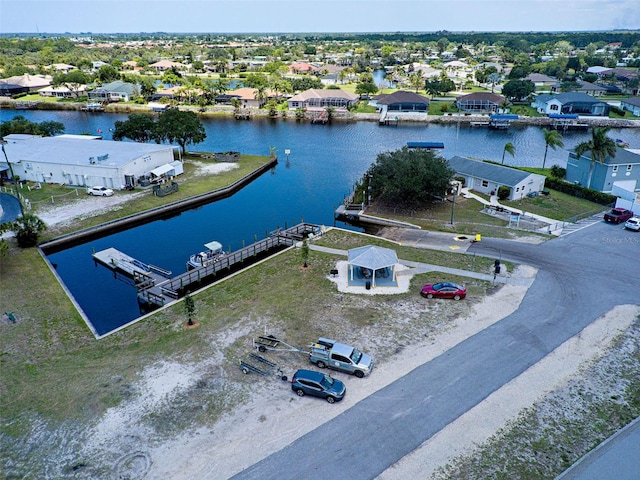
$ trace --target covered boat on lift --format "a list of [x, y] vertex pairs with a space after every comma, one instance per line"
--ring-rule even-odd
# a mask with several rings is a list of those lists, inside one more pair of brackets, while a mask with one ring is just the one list
[[225, 254], [222, 250], [222, 244], [216, 241], [212, 241], [204, 245], [207, 250], [191, 255], [187, 263], [188, 268], [191, 269], [203, 267], [211, 264], [225, 255]]

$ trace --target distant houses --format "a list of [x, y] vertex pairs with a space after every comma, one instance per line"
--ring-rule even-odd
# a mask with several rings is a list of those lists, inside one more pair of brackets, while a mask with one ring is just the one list
[[505, 102], [505, 97], [494, 93], [484, 92], [476, 92], [467, 95], [463, 95], [457, 98], [455, 102], [458, 109], [463, 112], [474, 113], [490, 113], [497, 112]]

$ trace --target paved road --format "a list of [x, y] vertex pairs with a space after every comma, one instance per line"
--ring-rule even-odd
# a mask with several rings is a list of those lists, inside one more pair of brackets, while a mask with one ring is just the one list
[[640, 269], [640, 234], [601, 222], [566, 236], [538, 245], [534, 245], [487, 238], [470, 246], [467, 252], [533, 265], [540, 271], [517, 311], [360, 402], [342, 414], [234, 477], [238, 479], [293, 479], [332, 476], [327, 470], [338, 473], [340, 478], [373, 479], [443, 428], [520, 374], [616, 305], [639, 301], [637, 280]]

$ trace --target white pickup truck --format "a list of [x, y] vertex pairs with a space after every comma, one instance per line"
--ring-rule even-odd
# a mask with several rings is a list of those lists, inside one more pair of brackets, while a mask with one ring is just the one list
[[310, 357], [310, 361], [320, 368], [327, 367], [336, 370], [352, 374], [359, 378], [361, 378], [370, 374], [374, 365], [373, 359], [368, 355], [351, 346], [337, 342], [333, 340], [320, 337], [318, 342], [311, 345]]

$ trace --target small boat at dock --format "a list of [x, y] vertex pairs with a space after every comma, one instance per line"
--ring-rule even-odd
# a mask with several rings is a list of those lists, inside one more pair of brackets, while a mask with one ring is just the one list
[[225, 254], [222, 250], [222, 244], [216, 241], [212, 241], [204, 245], [207, 250], [191, 255], [187, 263], [188, 268], [191, 269], [199, 268], [204, 266], [208, 266], [225, 255]]

